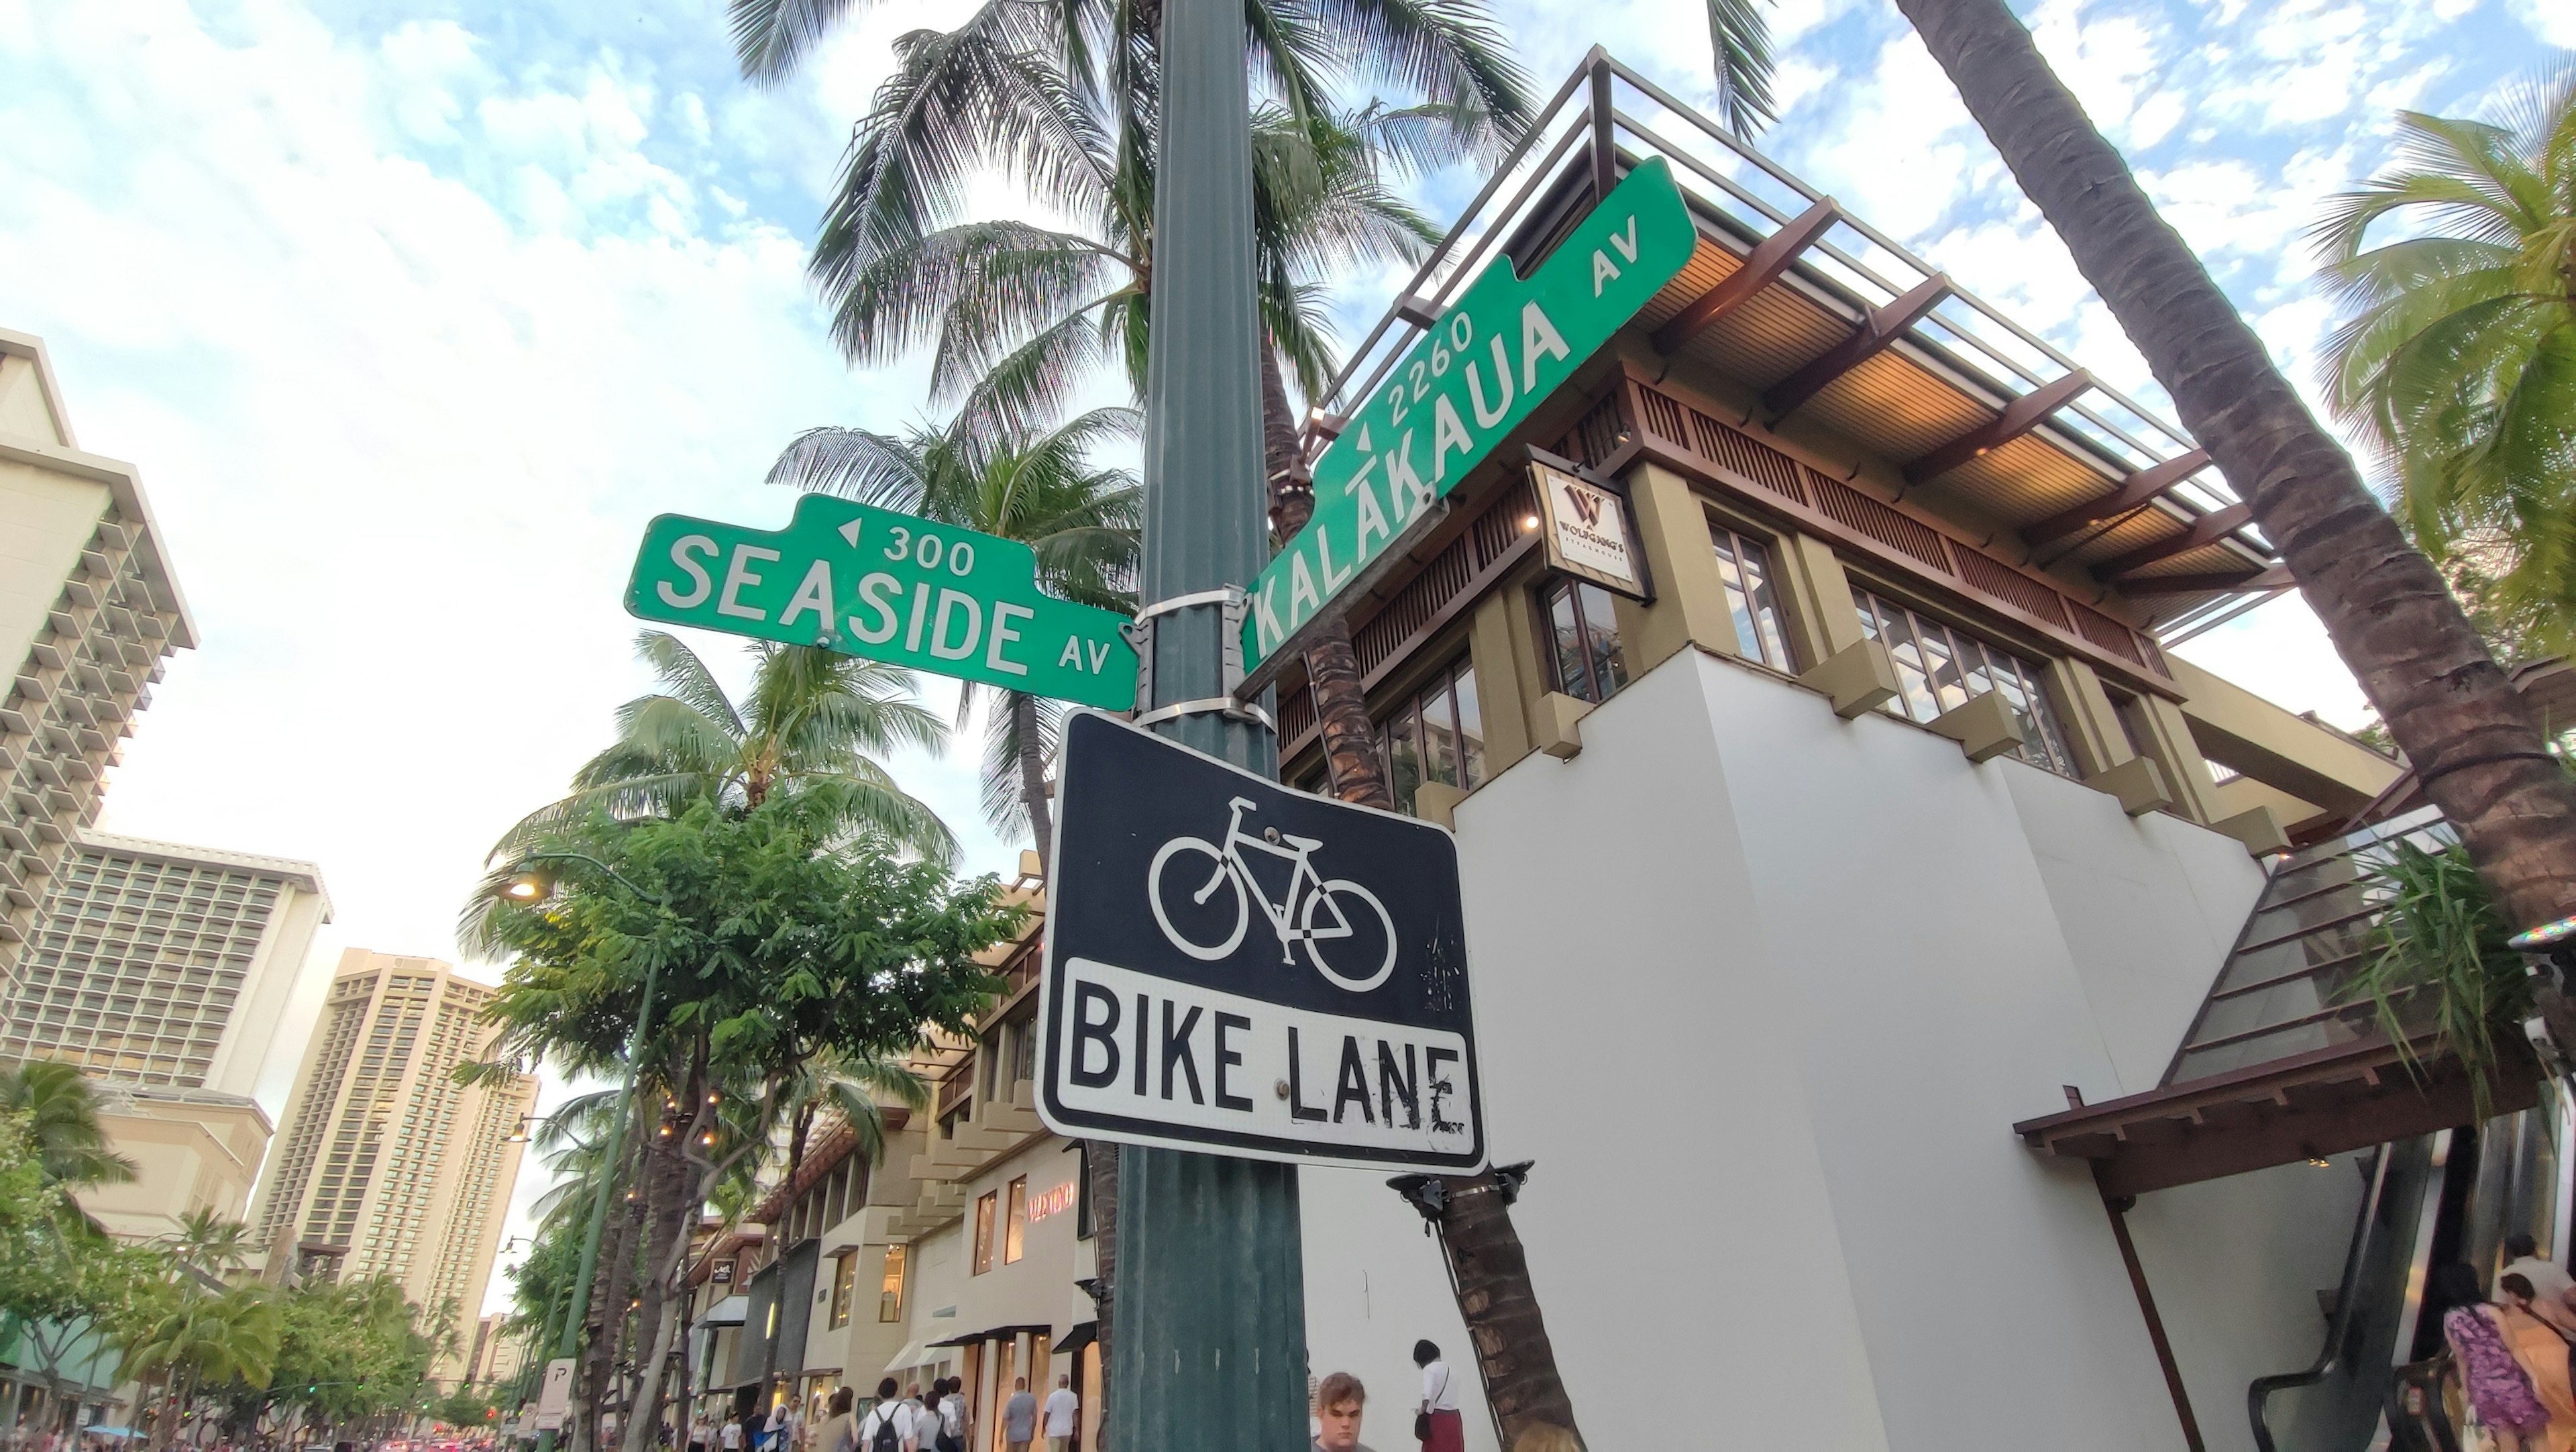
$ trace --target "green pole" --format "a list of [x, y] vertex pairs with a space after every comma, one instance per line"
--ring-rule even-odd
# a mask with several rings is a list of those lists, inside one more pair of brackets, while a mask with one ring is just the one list
[[[1268, 558], [1259, 355], [1264, 338], [1255, 302], [1249, 109], [1242, 8], [1219, 0], [1165, 0], [1161, 35], [1162, 93], [1143, 477], [1144, 527], [1139, 599], [1148, 604], [1249, 582]], [[1214, 1447], [1286, 1452], [1308, 1445], [1298, 1177], [1293, 1165], [1130, 1146], [1120, 1156], [1109, 1444], [1120, 1452], [1206, 1452]], [[1208, 603], [1158, 616], [1152, 682], [1157, 705], [1224, 696], [1221, 607]], [[1158, 723], [1161, 734], [1267, 776], [1277, 772], [1275, 736], [1260, 723], [1205, 712]]]
[[[628, 1069], [616, 1102], [610, 1159], [586, 1229], [582, 1252], [554, 1359], [572, 1358], [578, 1354], [581, 1329], [586, 1317], [609, 1206], [614, 1191], [646, 1033], [658, 977], [658, 959], [649, 965], [636, 1022], [627, 1046]], [[555, 1431], [549, 1428], [538, 1433], [537, 1452], [553, 1452], [556, 1441]], [[566, 1417], [574, 1414], [568, 1404]]]

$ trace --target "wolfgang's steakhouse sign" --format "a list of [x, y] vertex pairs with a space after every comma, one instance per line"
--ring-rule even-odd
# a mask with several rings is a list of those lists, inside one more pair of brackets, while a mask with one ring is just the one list
[[1309, 524], [1253, 581], [1243, 640], [1244, 659], [1258, 669], [1393, 545], [1432, 503], [1450, 493], [1480, 461], [1676, 276], [1694, 253], [1696, 231], [1662, 157], [1640, 163], [1525, 280], [1503, 258], [1493, 262], [1413, 348], [1314, 466], [1315, 511]]

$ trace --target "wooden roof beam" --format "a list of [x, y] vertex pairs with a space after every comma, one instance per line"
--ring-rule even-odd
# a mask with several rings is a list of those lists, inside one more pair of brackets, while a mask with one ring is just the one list
[[2122, 593], [2132, 597], [2149, 597], [2216, 592], [2260, 591], [2289, 586], [2295, 583], [2285, 565], [2276, 565], [2252, 574], [2197, 574], [2141, 578], [2121, 584]]
[[2026, 435], [2092, 385], [2089, 371], [2079, 368], [2009, 402], [1996, 419], [1972, 429], [1907, 465], [1904, 474], [1909, 483], [1920, 483], [1946, 473]]
[[1652, 339], [1659, 352], [1670, 355], [1785, 274], [1802, 252], [1817, 241], [1841, 215], [1836, 202], [1825, 197], [1757, 245], [1740, 266], [1662, 326]]
[[2195, 449], [2172, 460], [2132, 474], [2113, 492], [2022, 528], [2024, 541], [2034, 549], [2091, 524], [2139, 509], [2209, 464], [2207, 452]]
[[2094, 568], [2097, 578], [2114, 579], [2132, 571], [2217, 542], [2252, 521], [2250, 506], [2240, 503], [2203, 515], [2181, 534], [2141, 547], [2102, 563]]
[[1954, 286], [1946, 274], [1936, 274], [1902, 296], [1872, 312], [1852, 334], [1766, 392], [1763, 401], [1774, 421], [1791, 413], [1847, 373], [1882, 352], [1950, 295]]

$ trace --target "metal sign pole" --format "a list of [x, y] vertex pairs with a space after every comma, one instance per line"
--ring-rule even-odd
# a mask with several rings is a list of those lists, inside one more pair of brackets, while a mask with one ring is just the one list
[[[1147, 662], [1154, 708], [1197, 702], [1201, 708], [1155, 721], [1156, 732], [1269, 777], [1276, 774], [1276, 740], [1265, 721], [1213, 709], [1229, 692], [1225, 637], [1242, 616], [1225, 601], [1267, 562], [1258, 351], [1263, 339], [1255, 303], [1249, 108], [1241, 9], [1218, 0], [1167, 0], [1163, 6], [1155, 261], [1143, 463], [1144, 531], [1139, 597], [1153, 621]], [[1109, 1429], [1116, 1452], [1202, 1452], [1217, 1447], [1295, 1450], [1309, 1441], [1297, 1169], [1273, 1162], [1131, 1146], [1121, 1155]]]

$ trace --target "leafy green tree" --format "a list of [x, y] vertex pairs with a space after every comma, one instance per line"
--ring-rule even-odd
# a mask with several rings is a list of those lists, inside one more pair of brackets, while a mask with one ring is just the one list
[[199, 1391], [237, 1380], [251, 1389], [265, 1388], [277, 1363], [284, 1318], [273, 1287], [255, 1284], [209, 1292], [200, 1287], [186, 1287], [161, 1314], [138, 1328], [125, 1340], [125, 1373], [148, 1385], [158, 1382], [165, 1393], [151, 1431], [151, 1446], [166, 1447], [189, 1417]]
[[71, 1198], [74, 1188], [130, 1174], [99, 1134], [86, 1080], [55, 1073], [64, 1066], [40, 1062], [0, 1070], [0, 1099], [17, 1107], [0, 1110], [0, 1349], [44, 1379], [51, 1401], [65, 1418], [75, 1411], [73, 1377], [86, 1387], [115, 1380], [118, 1359], [113, 1340], [173, 1276], [169, 1261], [156, 1252], [121, 1245], [92, 1222]]
[[[943, 427], [915, 427], [899, 435], [858, 428], [815, 428], [798, 436], [770, 470], [770, 482], [827, 493], [1026, 543], [1037, 554], [1040, 587], [1062, 598], [1124, 612], [1132, 611], [1140, 500], [1133, 472], [1091, 462], [1096, 446], [1134, 438], [1140, 421], [1133, 409], [1099, 408], [1043, 431], [1026, 430], [981, 394]], [[1023, 692], [993, 690], [982, 778], [985, 814], [1000, 830], [1028, 829], [1045, 868], [1053, 844], [1045, 784], [1062, 714], [1062, 703]], [[969, 682], [961, 696], [960, 724], [984, 689]]]
[[[494, 1058], [525, 1062], [546, 1056], [575, 1071], [621, 1070], [648, 971], [660, 983], [638, 1063], [646, 1111], [611, 1156], [638, 1199], [604, 1253], [588, 1387], [602, 1389], [638, 1263], [650, 1304], [640, 1323], [655, 1344], [637, 1366], [664, 1366], [673, 1327], [662, 1297], [678, 1267], [688, 1221], [732, 1168], [767, 1151], [819, 1055], [852, 1063], [901, 1059], [929, 1024], [965, 1032], [999, 986], [973, 959], [1018, 923], [991, 878], [960, 886], [940, 864], [903, 854], [882, 835], [856, 833], [831, 790], [807, 783], [735, 806], [702, 795], [672, 818], [619, 821], [598, 813], [569, 824], [549, 841], [600, 859], [641, 890], [641, 897], [573, 862], [548, 900], [469, 913], [478, 942], [513, 959], [488, 1013], [499, 1029]], [[631, 1418], [630, 1435], [643, 1438], [655, 1418]]]
[[665, 632], [645, 629], [637, 637], [637, 653], [654, 671], [663, 689], [628, 702], [617, 714], [618, 738], [576, 772], [571, 795], [523, 819], [495, 848], [495, 857], [510, 858], [582, 814], [604, 809], [621, 817], [670, 816], [697, 800], [754, 808], [783, 786], [825, 793], [853, 829], [868, 829], [941, 862], [953, 857], [954, 841], [934, 812], [898, 787], [876, 757], [905, 745], [939, 748], [946, 736], [938, 719], [911, 700], [912, 672], [822, 649], [755, 642], [747, 648], [755, 663], [750, 693], [737, 704], [689, 646]]
[[[2576, 60], [2513, 96], [2498, 123], [2398, 112], [2398, 166], [2331, 200], [2318, 227], [2328, 289], [2349, 315], [2329, 342], [2327, 381], [2335, 412], [2363, 428], [2388, 465], [2411, 536], [2437, 563], [2448, 564], [2467, 546], [2466, 569], [2496, 614], [2538, 624], [2539, 646], [2564, 651], [2576, 616], [2576, 239]], [[2402, 235], [2369, 246], [2372, 230], [2385, 220], [2400, 224]]]
[[177, 1230], [155, 1242], [185, 1268], [213, 1281], [226, 1280], [246, 1267], [254, 1244], [245, 1223], [225, 1219], [207, 1207], [184, 1212]]

